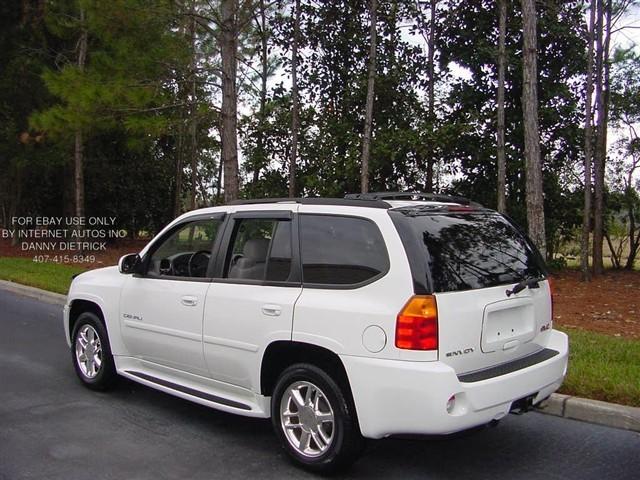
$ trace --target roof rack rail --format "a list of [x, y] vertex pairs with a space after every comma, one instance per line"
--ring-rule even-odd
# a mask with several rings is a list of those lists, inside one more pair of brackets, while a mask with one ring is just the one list
[[389, 209], [390, 205], [380, 199], [368, 198], [356, 199], [358, 198], [331, 198], [315, 197], [301, 198], [298, 197], [294, 198], [273, 198], [251, 199], [242, 199], [229, 202], [228, 205], [242, 205], [263, 204], [286, 203], [294, 203], [314, 205], [329, 205], [352, 206]]
[[372, 192], [370, 193], [349, 194], [345, 195], [345, 199], [364, 200], [411, 200], [418, 201], [422, 200], [440, 202], [456, 203], [464, 205], [480, 205], [463, 196], [417, 192]]

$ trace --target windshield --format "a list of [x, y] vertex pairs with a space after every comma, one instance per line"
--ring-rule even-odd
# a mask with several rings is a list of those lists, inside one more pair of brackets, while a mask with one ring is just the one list
[[405, 217], [421, 244], [426, 247], [429, 267], [434, 292], [444, 292], [477, 289], [518, 282], [526, 278], [540, 278], [545, 276], [545, 271], [538, 253], [532, 248], [526, 238], [503, 217], [493, 212], [421, 214], [415, 211], [404, 211]]

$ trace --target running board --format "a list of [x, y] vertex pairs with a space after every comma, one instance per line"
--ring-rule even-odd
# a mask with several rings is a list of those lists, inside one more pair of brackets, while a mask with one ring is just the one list
[[181, 385], [140, 372], [129, 370], [125, 370], [125, 373], [167, 388], [211, 402], [230, 407], [249, 411], [252, 409], [249, 405], [225, 398], [214, 395]]

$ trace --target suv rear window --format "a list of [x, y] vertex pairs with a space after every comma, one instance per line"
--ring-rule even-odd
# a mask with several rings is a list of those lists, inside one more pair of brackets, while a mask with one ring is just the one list
[[389, 259], [383, 238], [378, 228], [372, 221], [362, 218], [332, 215], [304, 214], [300, 217], [300, 239], [304, 284], [345, 285], [354, 285], [369, 281], [386, 273], [389, 268]]
[[416, 235], [419, 242], [425, 246], [434, 292], [443, 292], [476, 289], [515, 283], [527, 277], [539, 278], [545, 276], [545, 270], [540, 256], [527, 239], [507, 220], [502, 216], [493, 212], [425, 214], [408, 210], [403, 212], [412, 232]]

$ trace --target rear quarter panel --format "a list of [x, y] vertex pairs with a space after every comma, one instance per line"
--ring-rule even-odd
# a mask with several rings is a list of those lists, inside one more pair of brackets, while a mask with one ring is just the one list
[[[395, 348], [395, 324], [397, 315], [413, 293], [413, 284], [408, 262], [401, 240], [386, 210], [359, 207], [300, 205], [299, 214], [310, 213], [359, 217], [372, 220], [379, 228], [385, 241], [390, 263], [390, 268], [387, 274], [374, 282], [358, 288], [313, 288], [305, 287], [295, 306], [293, 328], [293, 340], [317, 345], [328, 349], [340, 355], [350, 355], [394, 359], [406, 359], [416, 353], [419, 360], [437, 360], [437, 352], [416, 352], [401, 351]], [[363, 345], [363, 334], [368, 327], [377, 327], [384, 332], [385, 342], [383, 348], [377, 352], [370, 351]], [[380, 337], [379, 330], [376, 335]]]

